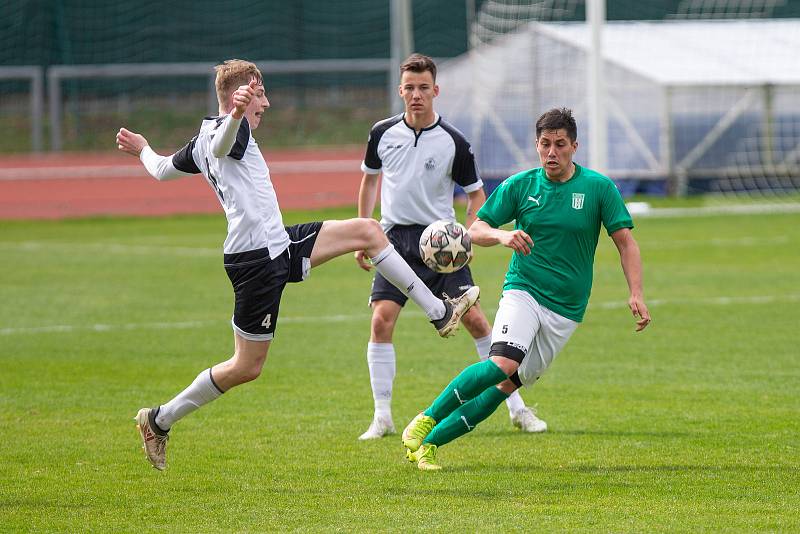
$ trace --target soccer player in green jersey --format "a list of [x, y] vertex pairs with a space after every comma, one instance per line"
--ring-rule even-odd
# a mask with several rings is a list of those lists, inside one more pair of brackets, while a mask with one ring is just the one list
[[[636, 332], [643, 330], [652, 321], [643, 297], [641, 259], [638, 246], [632, 235], [632, 220], [615, 185], [609, 178], [574, 163], [572, 159], [578, 146], [576, 123], [569, 109], [552, 109], [543, 114], [536, 122], [536, 144], [542, 167], [521, 172], [508, 178], [496, 189], [478, 212], [478, 219], [469, 229], [473, 242], [480, 246], [503, 245], [513, 250], [492, 332], [490, 359], [469, 366], [453, 379], [428, 408], [415, 417], [404, 430], [402, 437], [408, 459], [424, 470], [441, 469], [436, 460], [437, 448], [469, 432], [490, 415], [513, 392], [523, 385], [532, 385], [547, 369], [582, 320], [591, 290], [594, 256], [602, 224], [618, 249], [622, 267], [630, 292], [628, 304], [636, 321]], [[501, 230], [501, 225], [515, 221], [513, 230]]]

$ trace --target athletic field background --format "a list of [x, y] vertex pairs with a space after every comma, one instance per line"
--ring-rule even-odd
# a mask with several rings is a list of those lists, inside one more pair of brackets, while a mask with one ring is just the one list
[[[346, 256], [314, 270], [309, 281], [286, 288], [275, 340], [261, 379], [232, 391], [175, 425], [169, 445], [167, 471], [158, 473], [145, 461], [132, 418], [139, 408], [167, 401], [202, 370], [232, 355], [232, 294], [220, 259], [226, 224], [222, 214], [151, 218], [100, 218], [59, 221], [0, 221], [0, 459], [0, 531], [95, 532], [365, 532], [657, 531], [795, 532], [800, 530], [800, 213], [637, 218], [635, 234], [644, 256], [646, 296], [654, 322], [638, 335], [626, 306], [627, 290], [612, 241], [602, 233], [597, 255], [594, 289], [585, 321], [538, 385], [521, 393], [551, 428], [545, 435], [524, 435], [512, 429], [504, 406], [472, 433], [440, 449], [441, 473], [423, 473], [405, 461], [398, 437], [362, 443], [355, 438], [370, 424], [372, 404], [365, 354], [369, 328], [367, 301], [371, 277]], [[473, 342], [462, 328], [454, 339], [442, 340], [411, 303], [398, 323], [395, 341], [398, 357], [393, 416], [399, 431], [460, 369], [476, 360]], [[479, 248], [472, 266], [490, 320], [494, 314], [509, 250]], [[353, 208], [312, 212], [286, 211], [285, 223], [355, 215]]]

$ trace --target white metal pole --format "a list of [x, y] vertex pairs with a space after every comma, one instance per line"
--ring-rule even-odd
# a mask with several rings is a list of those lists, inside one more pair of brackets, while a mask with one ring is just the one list
[[31, 104], [32, 122], [31, 147], [34, 152], [41, 152], [43, 149], [43, 138], [44, 102], [44, 79], [43, 68], [36, 67], [36, 71], [31, 80]]
[[403, 109], [403, 104], [398, 95], [397, 88], [399, 84], [399, 67], [403, 60], [411, 54], [414, 47], [413, 42], [413, 28], [411, 0], [391, 0], [390, 15], [391, 59], [388, 93], [390, 108], [393, 114], [399, 114]]
[[476, 15], [476, 0], [465, 0], [466, 20], [467, 50], [472, 50], [475, 46], [475, 39], [472, 30]]
[[587, 21], [590, 25], [591, 39], [591, 44], [589, 52], [589, 106], [590, 124], [589, 133], [590, 167], [603, 174], [607, 171], [607, 134], [608, 130], [605, 103], [606, 90], [603, 66], [602, 31], [606, 16], [606, 0], [587, 0]]
[[62, 111], [59, 66], [49, 68], [47, 73], [48, 91], [48, 108], [50, 123], [50, 151], [56, 152], [60, 151], [62, 147], [61, 130], [61, 117]]

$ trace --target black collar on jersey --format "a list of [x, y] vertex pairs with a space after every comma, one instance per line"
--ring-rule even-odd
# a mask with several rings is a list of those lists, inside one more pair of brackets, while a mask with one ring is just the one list
[[420, 129], [418, 133], [405, 119], [405, 112], [402, 115], [402, 120], [405, 125], [414, 132], [415, 139], [414, 146], [416, 148], [419, 138], [424, 131], [428, 131], [433, 129], [437, 127], [441, 120], [441, 116], [437, 116], [436, 121], [431, 125], [427, 127]]

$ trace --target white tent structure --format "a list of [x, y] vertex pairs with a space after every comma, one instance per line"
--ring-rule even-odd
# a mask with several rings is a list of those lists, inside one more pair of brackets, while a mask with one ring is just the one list
[[[608, 146], [606, 173], [614, 179], [659, 180], [677, 195], [697, 190], [799, 189], [800, 185], [800, 19], [643, 22], [609, 22], [602, 27], [602, 59], [605, 84]], [[534, 147], [534, 123], [542, 112], [553, 107], [571, 107], [578, 121], [580, 147], [575, 160], [588, 163], [588, 73], [590, 30], [586, 23], [530, 23], [441, 65], [438, 82], [442, 89], [436, 105], [441, 114], [463, 131], [472, 142], [484, 175], [498, 179], [539, 164]]]

